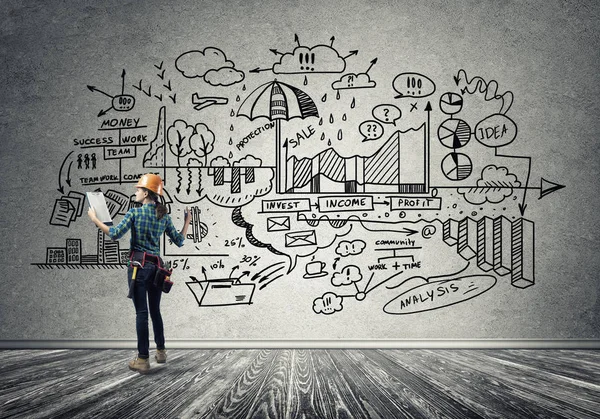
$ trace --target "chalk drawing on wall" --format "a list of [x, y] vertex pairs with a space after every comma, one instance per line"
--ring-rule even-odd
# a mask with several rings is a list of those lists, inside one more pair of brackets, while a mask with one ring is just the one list
[[[117, 220], [133, 206], [132, 189], [142, 173], [158, 173], [165, 181], [164, 201], [173, 219], [183, 219], [183, 208], [190, 205], [193, 217], [182, 249], [163, 238], [162, 253], [186, 287], [180, 287], [192, 309], [211, 310], [266, 305], [265, 289], [285, 296], [286, 281], [296, 281], [310, 291], [306, 315], [347, 316], [356, 303], [391, 316], [406, 315], [426, 316], [434, 310], [451, 310], [454, 305], [483, 304], [486, 298], [509, 289], [525, 293], [545, 278], [536, 278], [536, 222], [527, 213], [528, 205], [542, 205], [565, 186], [532, 172], [533, 155], [512, 155], [505, 148], [522, 140], [513, 93], [487, 77], [468, 77], [465, 70], [448, 69], [448, 77], [438, 79], [410, 68], [382, 75], [377, 64], [397, 57], [374, 58], [365, 65], [359, 62], [357, 49], [346, 51], [333, 36], [328, 43], [306, 46], [296, 34], [288, 52], [271, 49], [276, 62], [249, 70], [236, 67], [245, 51], [227, 51], [211, 45], [181, 52], [176, 59], [150, 63], [143, 68], [121, 72], [120, 94], [110, 95], [111, 88], [87, 87], [102, 108], [100, 114], [87, 115], [94, 130], [70, 141], [70, 148], [56, 165], [58, 183], [48, 211], [49, 227], [60, 236], [33, 264], [42, 269], [124, 269], [129, 255], [127, 241], [110, 241], [100, 231], [92, 244], [70, 232], [83, 215], [86, 191], [100, 189], [106, 196], [112, 218]], [[136, 97], [126, 92], [124, 86], [133, 86]], [[142, 104], [153, 111], [137, 114]], [[138, 83], [127, 84], [130, 72]], [[95, 83], [110, 86], [111, 80]]]

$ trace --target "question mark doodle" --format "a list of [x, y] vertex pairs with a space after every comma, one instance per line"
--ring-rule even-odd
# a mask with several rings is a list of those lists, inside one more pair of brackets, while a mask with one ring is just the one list
[[402, 115], [402, 113], [400, 109], [394, 105], [388, 104], [382, 104], [373, 108], [372, 115], [380, 122], [386, 124], [396, 124], [396, 121], [400, 119]]

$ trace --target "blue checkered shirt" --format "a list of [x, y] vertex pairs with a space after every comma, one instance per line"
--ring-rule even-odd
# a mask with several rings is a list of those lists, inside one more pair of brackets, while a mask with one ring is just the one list
[[130, 250], [143, 251], [155, 255], [160, 255], [160, 239], [165, 231], [170, 239], [179, 247], [183, 246], [184, 236], [176, 230], [169, 214], [165, 214], [160, 221], [156, 216], [156, 206], [153, 202], [137, 208], [130, 209], [119, 224], [110, 228], [108, 234], [111, 239], [118, 240], [128, 231], [134, 226], [135, 230], [135, 239], [133, 233], [130, 242]]

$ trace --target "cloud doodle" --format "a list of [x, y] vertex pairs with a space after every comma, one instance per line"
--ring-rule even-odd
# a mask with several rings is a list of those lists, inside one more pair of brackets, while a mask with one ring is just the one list
[[366, 73], [355, 74], [351, 73], [343, 75], [339, 80], [332, 83], [332, 88], [336, 90], [347, 89], [372, 88], [376, 87], [376, 82], [371, 80], [369, 75]]
[[337, 312], [341, 311], [343, 308], [342, 301], [343, 303], [343, 298], [335, 294], [336, 293], [327, 292], [320, 298], [316, 298], [313, 303], [313, 311], [318, 314], [323, 314], [328, 315]]
[[210, 166], [217, 167], [222, 167], [226, 166], [228, 167], [231, 165], [230, 164], [229, 160], [221, 156], [216, 156], [218, 157], [213, 158], [210, 163]]
[[244, 73], [235, 69], [231, 68], [221, 68], [217, 70], [210, 70], [205, 74], [204, 79], [206, 82], [214, 86], [228, 86], [237, 83], [241, 82], [244, 78]]
[[340, 73], [344, 71], [346, 66], [344, 58], [339, 55], [337, 51], [329, 46], [323, 45], [318, 45], [311, 48], [300, 46], [294, 49], [293, 53], [287, 53], [282, 56], [279, 62], [274, 64], [272, 69], [275, 74], [293, 74], [316, 73]]
[[458, 193], [464, 196], [465, 200], [472, 204], [481, 204], [486, 202], [495, 203], [501, 202], [507, 197], [513, 194], [513, 187], [520, 187], [521, 183], [514, 174], [509, 173], [506, 167], [499, 168], [494, 165], [488, 165], [482, 171], [481, 178], [477, 180], [477, 187], [473, 188], [459, 188]]
[[345, 241], [341, 241], [338, 245], [336, 249], [336, 254], [341, 255], [339, 256], [345, 257], [351, 255], [357, 255], [361, 253], [366, 246], [365, 242], [361, 240], [355, 240], [351, 242]]
[[234, 62], [228, 60], [224, 52], [217, 48], [211, 47], [207, 47], [203, 51], [195, 50], [189, 51], [182, 54], [175, 60], [175, 66], [185, 78], [202, 78], [208, 83], [214, 86], [228, 86], [242, 81], [245, 76], [243, 72], [236, 70]]
[[248, 155], [233, 163], [233, 166], [248, 167], [261, 167], [262, 165], [262, 160], [251, 155]]
[[359, 267], [354, 265], [348, 265], [339, 272], [334, 273], [331, 279], [331, 284], [337, 287], [346, 285], [350, 285], [353, 283], [361, 281], [363, 277]]

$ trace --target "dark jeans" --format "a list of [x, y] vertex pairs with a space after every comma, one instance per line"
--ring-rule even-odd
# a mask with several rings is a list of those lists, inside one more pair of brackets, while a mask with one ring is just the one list
[[[138, 356], [141, 358], [149, 358], [149, 339], [148, 312], [152, 321], [155, 342], [158, 349], [165, 349], [165, 343], [163, 323], [160, 311], [160, 302], [162, 293], [162, 289], [155, 287], [153, 282], [157, 268], [153, 263], [146, 262], [144, 268], [138, 268], [134, 285], [133, 300], [136, 312], [136, 325]], [[128, 286], [132, 279], [133, 267], [128, 267]]]

